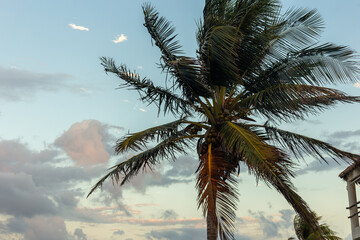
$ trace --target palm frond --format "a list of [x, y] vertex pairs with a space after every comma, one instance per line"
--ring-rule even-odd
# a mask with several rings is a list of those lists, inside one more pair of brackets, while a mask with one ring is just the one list
[[243, 159], [246, 161], [255, 161], [258, 159], [272, 159], [276, 158], [276, 153], [269, 145], [264, 142], [262, 138], [257, 135], [255, 130], [253, 131], [244, 125], [234, 123], [227, 121], [221, 127], [219, 131], [222, 147], [228, 152], [235, 156], [239, 159]]
[[280, 82], [287, 83], [303, 84], [320, 85], [340, 83], [351, 83], [358, 80], [360, 71], [357, 63], [353, 60], [355, 56], [353, 51], [343, 46], [339, 46], [328, 43], [319, 46], [306, 48], [297, 52], [287, 54], [287, 55], [284, 59], [280, 60], [263, 70], [259, 76], [251, 80], [247, 85], [247, 89], [252, 92], [256, 92], [271, 86]]
[[289, 8], [285, 13], [278, 21], [275, 25], [275, 39], [271, 43], [273, 49], [269, 51], [273, 54], [279, 54], [279, 51], [283, 53], [286, 52], [291, 52], [298, 51], [313, 44], [317, 42], [324, 25], [322, 18], [316, 9], [310, 10], [299, 8]]
[[337, 103], [347, 103], [360, 102], [360, 98], [349, 96], [342, 92], [334, 89], [309, 85], [295, 84], [286, 84], [280, 83], [274, 86], [266, 88], [243, 99], [236, 104], [241, 108], [249, 108], [271, 120], [281, 120], [288, 121], [300, 119], [303, 119], [311, 114], [316, 114], [321, 111], [329, 108]]
[[277, 17], [277, 15], [280, 9], [279, 2], [275, 0], [254, 0], [256, 1], [250, 0], [238, 0], [235, 4], [234, 10], [235, 14], [233, 20], [233, 26], [235, 26], [242, 32], [247, 35], [251, 36], [255, 33], [258, 33], [263, 31], [274, 23]]
[[159, 14], [151, 4], [144, 4], [143, 9], [145, 20], [145, 24], [144, 24], [155, 43], [159, 48], [162, 54], [162, 62], [160, 64], [163, 70], [171, 74], [174, 78], [177, 84], [182, 87], [183, 93], [190, 101], [194, 100], [194, 94], [201, 96], [208, 96], [209, 93], [205, 86], [199, 80], [199, 76], [200, 67], [197, 60], [189, 57], [179, 56], [182, 52], [180, 49], [181, 47], [176, 39], [175, 29], [164, 17], [160, 17]]
[[215, 148], [213, 149], [211, 144], [209, 144], [207, 153], [201, 156], [197, 179], [198, 197], [198, 207], [202, 207], [204, 216], [208, 218], [212, 218], [211, 220], [217, 227], [219, 236], [221, 240], [225, 240], [234, 239], [234, 222], [236, 218], [235, 212], [236, 208], [236, 202], [238, 199], [238, 193], [235, 186], [236, 182], [235, 178], [231, 174], [227, 175], [229, 166], [224, 156], [224, 153]]
[[205, 50], [201, 54], [202, 59], [205, 63], [206, 69], [207, 69], [208, 77], [206, 80], [208, 85], [213, 86], [228, 86], [238, 82], [240, 78], [238, 75], [238, 69], [235, 61], [237, 57], [237, 50], [238, 46], [241, 40], [240, 32], [236, 29], [238, 28], [228, 25], [224, 26], [217, 26], [211, 29], [208, 34], [207, 38], [205, 42], [205, 46], [200, 47]]
[[185, 122], [185, 118], [181, 118], [181, 119], [151, 128], [135, 133], [128, 134], [128, 136], [125, 136], [117, 141], [115, 148], [115, 152], [118, 154], [130, 150], [138, 151], [144, 149], [149, 141], [157, 141], [164, 140], [178, 133], [178, 127]]
[[327, 162], [324, 155], [326, 155], [337, 161], [337, 159], [341, 159], [345, 161], [345, 162], [349, 162], [349, 160], [356, 161], [360, 161], [360, 156], [358, 155], [343, 151], [336, 148], [325, 142], [298, 134], [291, 132], [279, 129], [265, 124], [264, 127], [267, 133], [269, 139], [279, 144], [284, 148], [290, 151], [294, 156], [298, 158], [302, 158], [306, 155], [311, 155], [326, 162]]
[[274, 186], [285, 198], [301, 216], [309, 222], [314, 232], [321, 234], [319, 226], [311, 211], [304, 200], [297, 194], [290, 180], [290, 176], [294, 176], [292, 171], [293, 167], [293, 163], [289, 161], [287, 156], [278, 149], [265, 143], [263, 139], [259, 136], [255, 135], [256, 130], [251, 131], [240, 125], [228, 122], [226, 122], [219, 132], [222, 133], [222, 146], [235, 153], [239, 152], [240, 159], [242, 159], [248, 167], [250, 174], [254, 174], [258, 180], [262, 180], [269, 186]]
[[113, 73], [126, 82], [120, 85], [121, 88], [128, 87], [133, 90], [137, 90], [140, 95], [140, 100], [146, 103], [150, 104], [154, 103], [158, 108], [158, 114], [162, 110], [165, 114], [170, 111], [172, 113], [176, 115], [183, 114], [191, 115], [193, 110], [193, 104], [186, 100], [178, 96], [169, 90], [161, 87], [155, 86], [151, 80], [145, 78], [141, 79], [137, 73], [129, 71], [125, 65], [117, 67], [113, 59], [104, 57], [101, 57], [102, 65], [107, 73], [109, 72]]
[[[298, 215], [296, 215], [294, 219], [294, 228], [297, 236], [299, 240], [316, 240], [316, 236], [312, 231], [312, 230], [307, 222]], [[320, 227], [323, 231], [324, 237], [327, 240], [343, 240], [339, 237], [335, 235], [338, 234], [330, 228], [327, 224], [321, 224]], [[319, 221], [321, 220], [321, 217], [319, 216], [314, 212], [313, 213], [316, 218], [318, 222]]]
[[156, 46], [158, 46], [164, 58], [168, 61], [172, 61], [176, 60], [178, 54], [182, 54], [183, 52], [179, 43], [176, 39], [177, 35], [175, 33], [174, 35], [175, 29], [164, 17], [160, 17], [156, 9], [151, 5], [151, 4], [147, 3], [142, 6], [143, 10], [145, 22], [144, 24], [155, 43]]
[[235, 10], [234, 9], [235, 14], [233, 20], [233, 26], [237, 27], [241, 33], [242, 39], [240, 46], [239, 46], [237, 55], [241, 56], [236, 59], [237, 66], [239, 70], [239, 74], [243, 79], [249, 78], [250, 80], [254, 78], [253, 74], [257, 70], [259, 65], [268, 53], [268, 49], [271, 42], [274, 39], [275, 35], [273, 31], [269, 31], [275, 23], [279, 12], [279, 5], [278, 1], [264, 0], [251, 1], [249, 0], [236, 1]]
[[269, 159], [259, 159], [256, 161], [247, 161], [246, 164], [249, 168], [249, 169], [253, 169], [252, 172], [256, 177], [264, 182], [269, 186], [273, 186], [279, 193], [281, 193], [288, 202], [299, 215], [307, 222], [314, 233], [319, 240], [325, 240], [323, 231], [320, 227], [315, 215], [313, 213], [307, 204], [296, 192], [296, 190], [292, 183], [291, 184], [290, 178], [286, 171], [288, 170], [290, 162], [283, 155], [279, 155], [277, 159], [273, 160]]
[[162, 160], [175, 160], [178, 154], [185, 154], [187, 149], [190, 147], [191, 142], [196, 138], [203, 137], [198, 135], [190, 135], [185, 131], [180, 131], [176, 134], [173, 134], [172, 136], [156, 145], [155, 147], [148, 149], [136, 155], [125, 161], [110, 168], [108, 173], [103, 177], [93, 186], [88, 195], [89, 197], [97, 188], [101, 188], [105, 181], [110, 178], [114, 184], [118, 184], [122, 185], [126, 182], [131, 178], [138, 174], [141, 169], [145, 170], [146, 166], [147, 167], [151, 168]]
[[258, 72], [263, 72], [264, 66], [268, 66], [276, 62], [287, 57], [289, 53], [302, 50], [303, 49], [316, 41], [322, 28], [322, 20], [316, 10], [294, 9], [290, 9], [285, 13], [283, 17], [278, 18], [278, 16], [275, 21], [269, 21], [267, 26], [262, 30], [254, 33], [254, 31], [251, 32], [251, 38], [245, 35], [242, 46], [240, 50], [239, 56], [243, 56], [238, 61], [239, 67], [243, 73], [246, 73], [248, 79], [251, 83], [258, 76]]

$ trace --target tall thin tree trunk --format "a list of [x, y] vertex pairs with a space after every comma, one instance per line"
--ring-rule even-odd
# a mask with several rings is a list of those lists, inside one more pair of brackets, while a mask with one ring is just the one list
[[207, 240], [217, 240], [217, 230], [216, 217], [214, 209], [209, 209], [207, 215]]

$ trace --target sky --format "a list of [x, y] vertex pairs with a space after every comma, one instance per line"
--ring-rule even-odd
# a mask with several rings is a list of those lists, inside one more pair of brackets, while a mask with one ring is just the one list
[[[165, 77], [157, 67], [160, 55], [143, 25], [142, 0], [108, 0], [98, 1], [0, 0], [0, 239], [27, 240], [112, 240], [116, 239], [133, 240], [164, 240], [205, 239], [205, 223], [196, 203], [195, 176], [197, 161], [194, 152], [181, 156], [174, 162], [164, 162], [155, 169], [139, 175], [120, 188], [107, 182], [103, 188], [87, 199], [86, 195], [97, 180], [105, 173], [107, 168], [128, 158], [132, 153], [114, 156], [113, 147], [117, 139], [130, 132], [134, 132], [172, 120], [172, 116], [157, 115], [157, 108], [139, 103], [137, 92], [117, 88], [122, 80], [105, 74], [99, 60], [102, 56], [113, 57], [118, 64], [125, 63], [142, 77], [147, 76], [159, 85], [163, 85]], [[239, 200], [236, 225], [236, 240], [285, 239], [295, 235], [291, 224], [295, 213], [282, 197], [274, 190], [261, 183], [257, 185], [255, 179], [243, 169], [239, 176]], [[346, 183], [337, 176], [347, 165], [330, 162], [327, 166], [309, 157], [305, 162], [300, 162], [294, 182], [299, 192], [314, 210], [344, 239], [350, 240], [350, 224], [348, 220]], [[282, 124], [283, 128], [327, 141], [344, 150], [360, 154], [360, 104], [340, 105], [304, 121]], [[360, 53], [360, 30], [357, 26], [360, 21], [360, 2], [353, 0], [343, 2], [322, 0], [312, 1], [282, 0], [284, 10], [292, 6], [318, 9], [325, 22], [325, 28], [320, 41], [348, 45]], [[204, 1], [190, 0], [153, 0], [152, 3], [158, 11], [175, 25], [180, 42], [188, 56], [195, 56], [196, 46], [195, 34], [197, 22], [201, 16]], [[360, 95], [360, 83], [332, 86], [353, 95]]]

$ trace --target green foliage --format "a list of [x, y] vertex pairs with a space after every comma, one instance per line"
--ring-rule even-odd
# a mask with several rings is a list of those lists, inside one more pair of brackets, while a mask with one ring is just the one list
[[[294, 219], [294, 228], [297, 236], [299, 240], [317, 240], [316, 236], [308, 223], [298, 215], [296, 215]], [[336, 236], [336, 232], [330, 229], [330, 227], [326, 224], [321, 224], [320, 227], [324, 235], [324, 239], [329, 240], [342, 240], [340, 237]], [[317, 222], [321, 220], [321, 217], [316, 215], [317, 214], [313, 213], [316, 218]]]
[[[178, 120], [129, 135], [118, 140], [115, 149], [117, 154], [129, 151], [138, 151], [133, 157], [110, 168], [108, 173], [93, 187], [89, 195], [108, 179], [121, 185], [143, 170], [154, 167], [163, 160], [171, 159], [175, 160], [178, 155], [187, 152], [197, 141], [197, 151], [199, 159], [197, 174], [198, 204], [202, 208], [208, 224], [208, 239], [214, 240], [219, 236], [221, 240], [234, 239], [234, 225], [238, 194], [236, 187], [237, 180], [236, 174], [240, 169], [241, 164], [245, 164], [258, 181], [262, 181], [282, 194], [312, 232], [314, 238], [325, 240], [328, 230], [318, 223], [318, 219], [303, 199], [296, 193], [296, 189], [291, 182], [296, 164], [290, 157], [302, 158], [310, 154], [322, 162], [327, 162], [327, 157], [348, 162], [359, 161], [360, 156], [340, 150], [322, 141], [280, 129], [276, 126], [284, 121], [291, 122], [328, 109], [338, 103], [352, 103], [360, 101], [360, 97], [352, 97], [327, 85], [337, 83], [351, 83], [359, 80], [359, 67], [354, 57], [355, 53], [347, 47], [329, 43], [319, 44], [318, 40], [323, 27], [323, 22], [316, 10], [297, 9], [293, 8], [280, 15], [281, 9], [280, 2], [273, 0], [206, 0], [197, 35], [198, 49], [196, 58], [184, 56], [176, 36], [174, 27], [149, 4], [144, 5], [145, 26], [161, 54], [160, 66], [170, 78], [165, 79], [173, 83], [170, 88], [155, 85], [152, 81], [128, 70], [125, 65], [116, 66], [113, 60], [105, 57], [101, 58], [105, 71], [112, 73], [124, 81], [120, 87], [138, 91], [141, 100], [146, 104], [157, 104], [159, 112], [175, 114]], [[262, 123], [265, 119], [265, 124], [256, 123], [256, 118]], [[151, 148], [147, 147], [152, 144], [156, 145]]]

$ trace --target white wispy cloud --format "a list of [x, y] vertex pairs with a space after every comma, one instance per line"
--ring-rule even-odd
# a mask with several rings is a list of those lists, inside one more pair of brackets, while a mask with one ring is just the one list
[[142, 68], [143, 70], [143, 66], [137, 66], [137, 68], [141, 70]]
[[116, 44], [120, 43], [127, 40], [127, 36], [124, 35], [124, 34], [120, 34], [122, 35], [118, 35], [114, 40], [111, 40]]
[[92, 91], [85, 88], [79, 88], [79, 90], [87, 94], [92, 94]]
[[145, 112], [146, 112], [146, 110], [142, 108], [139, 108], [140, 111]]
[[89, 29], [83, 26], [79, 26], [71, 23], [72, 24], [69, 24], [70, 27], [76, 30], [85, 31], [89, 31]]
[[355, 84], [354, 82], [354, 87], [359, 88], [360, 88], [360, 82], [356, 82]]

